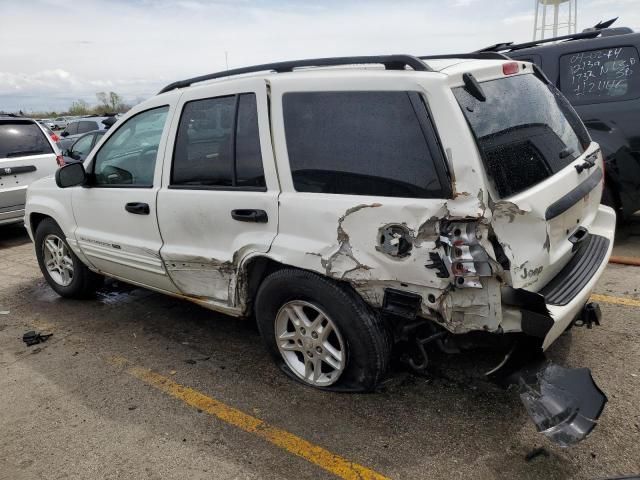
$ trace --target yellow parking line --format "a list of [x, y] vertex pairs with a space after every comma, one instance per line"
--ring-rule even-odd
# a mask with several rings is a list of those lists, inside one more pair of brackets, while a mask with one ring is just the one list
[[598, 302], [608, 303], [629, 306], [636, 307], [640, 307], [640, 300], [637, 300], [629, 298], [612, 296], [608, 295], [598, 294], [592, 294], [590, 299], [593, 301]]
[[198, 391], [177, 383], [166, 377], [147, 369], [137, 366], [128, 366], [127, 360], [121, 357], [113, 357], [111, 363], [125, 367], [127, 373], [189, 405], [216, 417], [221, 420], [240, 429], [253, 434], [279, 447], [312, 463], [342, 479], [355, 480], [389, 480], [385, 476], [363, 466], [348, 460], [282, 429], [271, 425], [259, 419], [221, 402]]

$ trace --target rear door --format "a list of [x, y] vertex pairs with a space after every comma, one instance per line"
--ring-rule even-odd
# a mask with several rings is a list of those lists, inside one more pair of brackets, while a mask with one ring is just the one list
[[596, 144], [592, 143], [584, 127], [564, 96], [554, 87], [545, 83], [533, 74], [521, 74], [479, 82], [487, 101], [481, 101], [462, 87], [455, 88], [454, 93], [475, 136], [490, 184], [492, 201], [489, 206], [493, 213], [492, 227], [509, 260], [512, 285], [517, 288], [540, 289], [571, 259], [574, 242], [583, 239], [598, 211], [603, 182], [601, 155]]
[[57, 168], [56, 155], [52, 146], [46, 135], [36, 123], [29, 120], [12, 119], [8, 120], [0, 120], [0, 221], [3, 219], [3, 214], [24, 208], [26, 189], [30, 183], [45, 176], [53, 174]]
[[267, 91], [264, 81], [251, 79], [229, 85], [214, 85], [184, 91], [178, 106], [179, 120], [173, 126], [167, 151], [171, 157], [165, 162], [164, 183], [158, 194], [158, 222], [164, 243], [160, 253], [171, 279], [183, 294], [195, 297], [229, 308], [239, 308], [235, 295], [237, 270], [242, 260], [253, 254], [268, 251], [277, 232], [279, 186], [274, 165], [270, 137]]

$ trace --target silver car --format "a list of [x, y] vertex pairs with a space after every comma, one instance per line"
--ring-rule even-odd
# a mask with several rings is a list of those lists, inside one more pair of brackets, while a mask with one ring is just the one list
[[19, 117], [0, 115], [0, 225], [19, 222], [23, 221], [26, 190], [29, 184], [36, 180], [53, 174], [59, 166], [63, 164], [63, 159], [57, 146], [51, 138], [37, 122], [31, 119]]

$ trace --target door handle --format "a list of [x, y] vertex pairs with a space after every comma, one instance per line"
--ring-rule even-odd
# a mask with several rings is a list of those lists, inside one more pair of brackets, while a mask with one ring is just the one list
[[125, 205], [125, 210], [131, 213], [141, 215], [147, 215], [151, 212], [149, 206], [147, 203], [135, 202], [130, 202]]
[[238, 209], [231, 211], [231, 217], [235, 220], [245, 222], [264, 223], [268, 223], [268, 216], [266, 211], [258, 209]]

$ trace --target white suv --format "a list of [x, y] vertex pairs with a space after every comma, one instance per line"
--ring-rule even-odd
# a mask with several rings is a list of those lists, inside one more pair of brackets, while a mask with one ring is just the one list
[[209, 75], [176, 83], [129, 111], [99, 142], [83, 163], [64, 166], [54, 178], [38, 181], [29, 188], [25, 222], [34, 241], [41, 270], [52, 288], [64, 297], [90, 296], [104, 275], [175, 296], [237, 317], [255, 314], [264, 343], [293, 377], [316, 387], [371, 390], [385, 374], [394, 342], [420, 330], [422, 345], [427, 337], [452, 342], [471, 331], [504, 338], [526, 334], [545, 350], [581, 313], [612, 252], [615, 212], [599, 203], [604, 182], [601, 153], [566, 100], [530, 63], [500, 60], [456, 59], [435, 60], [399, 55], [283, 62]]
[[25, 214], [25, 199], [28, 185], [36, 180], [48, 176], [52, 177], [59, 166], [64, 164], [62, 155], [56, 144], [40, 124], [33, 119], [10, 115], [0, 115], [0, 225], [22, 222]]

